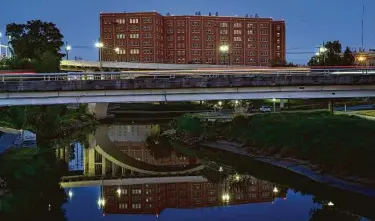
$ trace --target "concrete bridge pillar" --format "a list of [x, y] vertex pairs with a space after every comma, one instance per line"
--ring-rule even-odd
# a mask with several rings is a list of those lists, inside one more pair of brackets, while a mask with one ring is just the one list
[[108, 103], [89, 103], [88, 106], [88, 112], [92, 114], [94, 114], [97, 119], [105, 119], [107, 117]]
[[284, 107], [284, 99], [280, 99], [280, 109], [283, 109]]

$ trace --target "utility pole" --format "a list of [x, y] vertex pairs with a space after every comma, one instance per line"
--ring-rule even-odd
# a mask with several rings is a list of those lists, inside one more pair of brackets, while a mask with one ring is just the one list
[[362, 52], [364, 52], [364, 17], [365, 7], [363, 4], [362, 19], [362, 31], [361, 42]]

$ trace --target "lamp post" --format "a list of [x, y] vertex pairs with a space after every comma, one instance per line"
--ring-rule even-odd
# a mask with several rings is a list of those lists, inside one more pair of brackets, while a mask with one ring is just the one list
[[229, 46], [226, 44], [222, 45], [219, 47], [220, 52], [227, 55], [228, 57], [228, 65], [230, 65], [230, 61]]
[[120, 51], [120, 49], [121, 48], [117, 47], [113, 50], [115, 51], [114, 57], [115, 55], [114, 60], [117, 61], [117, 58]]
[[100, 70], [102, 67], [102, 49], [104, 46], [104, 45], [99, 39], [99, 41], [95, 43], [95, 47], [98, 48], [99, 54], [99, 58]]
[[69, 60], [69, 51], [72, 49], [70, 45], [68, 45], [67, 41], [65, 44], [66, 48], [65, 46], [66, 55], [66, 59]]
[[273, 103], [273, 112], [276, 112], [276, 103], [275, 105], [276, 99], [274, 98], [272, 99]]

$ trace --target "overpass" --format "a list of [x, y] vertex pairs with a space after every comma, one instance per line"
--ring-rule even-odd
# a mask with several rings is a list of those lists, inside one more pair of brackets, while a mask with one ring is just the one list
[[60, 64], [60, 69], [64, 71], [107, 71], [112, 72], [116, 71], [133, 70], [189, 70], [205, 68], [243, 68], [254, 68], [254, 66], [226, 65], [192, 64], [175, 64], [153, 63], [145, 63], [123, 62], [109, 62], [101, 61], [103, 62], [96, 61], [74, 60], [62, 60]]
[[314, 73], [274, 74], [248, 74], [231, 72], [219, 73], [215, 72], [199, 73], [185, 73], [181, 75], [161, 74], [152, 73], [139, 75], [138, 71], [134, 72], [138, 77], [129, 80], [130, 73], [115, 72], [117, 73], [90, 73], [90, 80], [87, 80], [87, 73], [76, 73], [73, 78], [71, 73], [57, 74], [38, 74], [34, 76], [17, 76], [17, 80], [13, 75], [0, 76], [0, 106], [19, 105], [38, 105], [84, 103], [91, 103], [90, 108], [99, 118], [106, 116], [108, 103], [143, 102], [160, 102], [214, 100], [268, 99], [273, 98], [283, 99], [294, 98], [338, 98], [361, 97], [375, 97], [375, 74], [347, 74], [339, 75]]

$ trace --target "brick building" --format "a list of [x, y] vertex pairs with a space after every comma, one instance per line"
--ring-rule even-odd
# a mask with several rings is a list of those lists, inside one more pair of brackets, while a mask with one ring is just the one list
[[[252, 178], [254, 183], [245, 187], [245, 189], [228, 189], [228, 184], [222, 183], [215, 184], [208, 182], [165, 183], [142, 184], [136, 185], [124, 185], [120, 186], [123, 193], [119, 196], [117, 193], [118, 186], [103, 186], [103, 196], [106, 202], [103, 212], [107, 214], [160, 214], [165, 208], [196, 208], [220, 206], [226, 204], [232, 205], [241, 204], [272, 202], [276, 196], [273, 192], [273, 183]], [[230, 199], [224, 203], [222, 197], [224, 193], [228, 193]], [[276, 197], [286, 197], [286, 192], [279, 192]]]
[[247, 17], [228, 17], [209, 14], [205, 16], [200, 15], [178, 16], [163, 16], [155, 12], [141, 12], [137, 13], [100, 13], [100, 38], [104, 45], [100, 54], [100, 61], [122, 61], [131, 62], [187, 64], [191, 63], [202, 64], [228, 64], [239, 65], [268, 66], [271, 60], [285, 60], [285, 21], [274, 21], [270, 18]]

